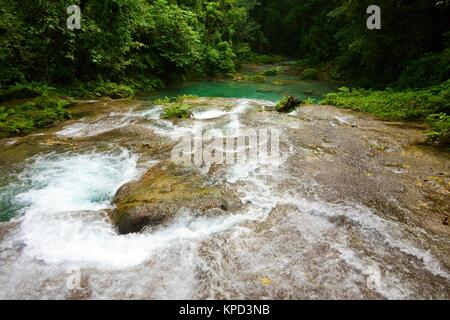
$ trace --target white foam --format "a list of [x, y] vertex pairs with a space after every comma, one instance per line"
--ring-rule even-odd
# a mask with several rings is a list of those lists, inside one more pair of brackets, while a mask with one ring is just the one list
[[119, 236], [108, 222], [104, 220], [100, 212], [61, 212], [57, 215], [50, 216], [42, 214], [38, 217], [27, 217], [23, 223], [24, 227], [22, 233], [27, 246], [24, 250], [30, 256], [43, 260], [48, 263], [58, 264], [63, 263], [73, 263], [110, 269], [121, 269], [140, 265], [163, 249], [184, 241], [197, 240], [228, 229], [247, 217], [238, 215], [216, 218], [194, 218], [187, 214], [160, 231]]
[[161, 115], [163, 111], [163, 107], [159, 106], [155, 106], [148, 109], [134, 112], [130, 115], [143, 118], [149, 120], [156, 120], [160, 119]]
[[81, 120], [74, 124], [65, 127], [60, 131], [56, 133], [58, 136], [65, 137], [71, 137], [75, 138], [96, 136], [116, 129], [125, 127], [135, 122], [140, 119], [151, 120], [159, 120], [164, 108], [158, 106], [153, 106], [145, 110], [135, 111], [131, 109], [126, 112], [112, 112], [94, 121], [88, 122], [85, 120]]
[[[286, 158], [295, 151], [291, 144], [284, 157], [276, 161], [261, 162], [257, 158], [252, 161], [228, 166], [224, 174], [224, 182], [237, 188], [245, 205], [242, 211], [218, 217], [196, 217], [193, 212], [181, 210], [181, 215], [169, 225], [137, 234], [118, 235], [102, 210], [109, 207], [111, 197], [120, 185], [138, 176], [137, 158], [127, 151], [103, 153], [49, 155], [36, 158], [27, 167], [21, 179], [32, 187], [17, 196], [17, 200], [26, 205], [19, 229], [13, 240], [24, 244], [24, 256], [35, 264], [37, 259], [46, 262], [43, 273], [68, 264], [91, 267], [103, 275], [91, 277], [95, 297], [148, 297], [149, 292], [145, 286], [156, 282], [150, 291], [157, 297], [174, 297], [192, 298], [202, 289], [194, 273], [205, 264], [222, 262], [203, 257], [200, 248], [205, 240], [218, 239], [225, 256], [239, 251], [237, 266], [254, 267], [248, 278], [236, 276], [237, 288], [254, 287], [255, 283], [245, 280], [272, 270], [280, 273], [279, 282], [274, 281], [274, 287], [288, 290], [293, 287], [314, 289], [325, 286], [339, 298], [340, 291], [352, 289], [355, 297], [363, 296], [361, 282], [366, 280], [369, 289], [385, 297], [394, 299], [414, 296], [415, 287], [401, 281], [410, 280], [395, 269], [383, 273], [380, 269], [386, 261], [385, 256], [399, 257], [403, 254], [414, 256], [421, 261], [414, 267], [423, 268], [438, 276], [448, 278], [448, 274], [430, 252], [421, 248], [419, 241], [409, 238], [405, 231], [406, 226], [381, 218], [366, 208], [353, 205], [349, 206], [330, 204], [320, 200], [307, 200], [301, 194], [289, 195], [286, 187], [296, 184], [284, 166]], [[243, 100], [225, 115], [216, 109], [200, 114], [199, 118], [173, 123], [159, 118], [162, 111], [159, 107], [121, 115], [108, 115], [114, 118], [129, 119], [143, 118], [149, 120], [151, 128], [161, 136], [173, 138], [188, 134], [198, 134], [204, 129], [202, 120], [219, 119], [205, 129], [214, 137], [241, 129], [240, 115], [248, 110], [251, 100]], [[300, 272], [311, 267], [323, 274], [337, 275], [337, 283], [321, 283], [315, 288], [310, 279], [303, 277]], [[218, 290], [230, 284], [232, 264], [225, 261], [218, 271], [215, 264], [211, 269], [220, 280]], [[258, 221], [267, 226], [269, 235], [263, 235], [247, 225], [247, 221]], [[352, 245], [349, 235], [352, 231], [357, 232], [360, 247]], [[332, 219], [342, 217], [350, 220], [351, 224], [342, 227]], [[24, 265], [19, 283], [24, 284], [30, 271]], [[2, 268], [12, 274], [21, 263]], [[117, 270], [115, 274], [120, 280], [113, 283], [109, 270]], [[279, 218], [274, 210], [281, 206], [287, 206]], [[80, 128], [72, 128], [73, 132], [89, 132], [80, 124]], [[16, 284], [12, 280], [8, 290], [15, 292]], [[259, 241], [263, 241], [258, 252], [253, 245]], [[324, 256], [315, 251], [318, 244], [324, 252]], [[123, 293], [124, 282], [127, 286], [127, 294]], [[278, 221], [270, 220], [272, 212]], [[237, 292], [244, 295], [252, 290]], [[37, 282], [45, 277], [35, 276]], [[290, 275], [281, 270], [287, 267]], [[207, 283], [207, 289], [216, 284]], [[347, 265], [344, 270], [339, 264]], [[296, 231], [286, 234], [286, 230]]]
[[72, 154], [68, 153], [60, 155], [54, 154], [36, 157], [27, 167], [20, 178], [33, 187], [30, 190], [17, 196], [20, 201], [29, 205], [29, 211], [51, 213], [65, 211], [92, 210], [98, 210], [106, 207], [112, 194], [125, 182], [136, 177], [138, 171], [136, 167], [137, 157], [122, 149], [119, 153], [104, 153]]
[[334, 244], [333, 247], [340, 252], [342, 259], [349, 265], [360, 272], [366, 277], [366, 284], [368, 288], [378, 293], [384, 297], [393, 300], [406, 299], [411, 296], [412, 292], [403, 286], [401, 284], [399, 280], [394, 275], [390, 274], [384, 275], [381, 271], [379, 265], [371, 259], [367, 257], [362, 258], [357, 256], [355, 252], [347, 247], [338, 244]]
[[285, 196], [283, 202], [290, 204], [295, 204], [301, 212], [307, 213], [327, 218], [334, 217], [344, 217], [349, 219], [358, 225], [361, 230], [372, 236], [371, 241], [374, 241], [373, 237], [381, 237], [383, 245], [387, 245], [394, 249], [396, 249], [405, 254], [411, 255], [422, 261], [424, 268], [434, 275], [450, 279], [450, 275], [443, 269], [439, 261], [427, 250], [421, 249], [414, 243], [412, 239], [408, 239], [405, 233], [397, 223], [387, 220], [373, 213], [370, 209], [360, 206], [348, 206], [328, 204], [326, 202], [312, 201], [300, 198], [294, 198], [290, 196]]
[[126, 127], [127, 125], [131, 124], [132, 120], [131, 118], [124, 116], [117, 116], [112, 117], [108, 116], [101, 119], [92, 123], [81, 122], [70, 125], [64, 128], [60, 131], [56, 133], [58, 136], [65, 137], [79, 138], [82, 137], [91, 137], [96, 136], [103, 133], [109, 132], [115, 129]]
[[21, 221], [21, 227], [16, 240], [25, 244], [24, 254], [54, 264], [74, 263], [105, 268], [119, 269], [138, 265], [146, 261], [159, 250], [172, 245], [178, 241], [195, 240], [226, 230], [244, 220], [253, 217], [241, 214], [212, 218], [194, 218], [188, 211], [169, 226], [158, 231], [122, 236], [118, 235], [101, 210], [107, 208], [114, 193], [123, 183], [137, 177], [140, 173], [136, 166], [137, 158], [123, 149], [119, 154], [109, 153], [68, 154], [39, 157], [29, 164], [21, 178], [34, 187], [18, 195], [17, 200], [26, 205], [24, 216]]
[[194, 119], [203, 120], [207, 120], [219, 118], [224, 116], [228, 114], [228, 112], [224, 110], [212, 109], [208, 109], [210, 110], [198, 111], [194, 111], [193, 113], [193, 117]]
[[150, 129], [156, 134], [160, 136], [169, 138], [175, 141], [183, 137], [193, 135], [198, 135], [202, 133], [204, 127], [201, 121], [196, 121], [174, 125], [171, 121], [167, 120], [160, 120], [156, 123], [154, 123], [146, 126]]

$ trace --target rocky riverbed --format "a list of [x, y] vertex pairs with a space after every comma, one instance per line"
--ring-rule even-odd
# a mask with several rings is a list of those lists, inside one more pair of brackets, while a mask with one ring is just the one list
[[[423, 128], [419, 125], [379, 121], [369, 116], [325, 106], [306, 106], [288, 114], [274, 113], [272, 101], [226, 98], [188, 98], [185, 103], [193, 106], [191, 119], [161, 120], [162, 106], [144, 100], [86, 101], [73, 108], [76, 119], [29, 136], [0, 141], [0, 172], [4, 178], [0, 190], [2, 217], [0, 228], [0, 298], [138, 299], [183, 298], [285, 299], [324, 298], [376, 299], [421, 298], [448, 299], [450, 290], [450, 229], [448, 225], [450, 182], [450, 163], [448, 155], [421, 144]], [[280, 158], [272, 161], [251, 160], [232, 164], [185, 166], [171, 163], [171, 153], [180, 136], [194, 135], [203, 132], [215, 137], [232, 135], [244, 129], [280, 131]], [[73, 269], [80, 273], [78, 287], [67, 286]]]

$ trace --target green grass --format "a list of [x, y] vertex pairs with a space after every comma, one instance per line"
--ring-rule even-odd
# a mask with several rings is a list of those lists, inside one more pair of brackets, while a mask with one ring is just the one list
[[171, 99], [167, 96], [163, 98], [159, 98], [152, 101], [153, 104], [158, 105], [166, 105], [171, 103]]
[[431, 129], [428, 135], [431, 142], [448, 145], [450, 102], [450, 80], [438, 86], [420, 90], [410, 90], [398, 91], [390, 89], [379, 91], [364, 90], [358, 89], [341, 88], [339, 93], [333, 93], [326, 95], [321, 104], [326, 105], [333, 105], [339, 108], [342, 108], [369, 113], [384, 119], [401, 120], [427, 120]]
[[283, 56], [271, 54], [258, 54], [255, 53], [251, 54], [248, 60], [248, 62], [250, 62], [258, 64], [275, 64], [283, 62], [286, 60]]
[[132, 97], [135, 95], [135, 91], [130, 86], [126, 85], [118, 84], [110, 82], [105, 82], [107, 83], [102, 83], [100, 84], [92, 90], [93, 93], [98, 96], [108, 96], [114, 99], [116, 99]]
[[298, 106], [302, 104], [302, 102], [296, 98], [291, 96], [284, 96], [275, 106], [275, 110], [278, 112], [284, 113], [288, 113], [292, 111]]
[[253, 75], [246, 75], [238, 74], [234, 76], [234, 80], [236, 81], [247, 82], [263, 83], [267, 80], [265, 76], [261, 74]]
[[[54, 88], [43, 82], [38, 82], [17, 84], [4, 88], [0, 88], [0, 101], [3, 102], [15, 99], [32, 99], [29, 101], [13, 107], [9, 106], [0, 106], [0, 137], [8, 137], [16, 135], [27, 134], [37, 129], [51, 126], [60, 121], [70, 118], [70, 114], [66, 107], [71, 103], [68, 99], [59, 97], [98, 98], [96, 97], [108, 96], [114, 99], [133, 97], [137, 90], [153, 89], [161, 85], [154, 79], [150, 79], [146, 82], [144, 81], [137, 83], [133, 83], [129, 85], [115, 83], [107, 81], [98, 81], [85, 83], [79, 82], [74, 83], [69, 86]], [[15, 103], [13, 102], [7, 104], [10, 105]]]
[[144, 93], [152, 91], [163, 86], [162, 82], [157, 79], [151, 78], [139, 81], [135, 80], [126, 81], [123, 83], [118, 83], [102, 80], [87, 82], [75, 82], [69, 85], [63, 86], [53, 87], [44, 82], [20, 83], [0, 89], [0, 102], [8, 101], [12, 99], [33, 98], [41, 96], [55, 95], [62, 96], [68, 96], [80, 98], [94, 98], [106, 96], [115, 99], [134, 97], [138, 93]]
[[429, 142], [434, 143], [445, 146], [450, 146], [450, 116], [447, 114], [441, 113], [439, 114], [433, 114], [427, 117], [427, 121], [430, 126], [430, 130], [426, 133]]
[[191, 113], [191, 106], [180, 103], [175, 104], [167, 107], [164, 111], [161, 117], [163, 119], [187, 119], [190, 117]]
[[117, 99], [133, 97], [135, 95], [135, 91], [130, 85], [119, 84], [111, 82], [107, 82], [99, 81], [100, 82], [77, 83], [65, 88], [60, 88], [57, 93], [61, 95], [66, 95], [74, 97], [95, 98], [107, 96], [113, 99]]
[[71, 118], [70, 112], [66, 108], [71, 102], [67, 100], [47, 96], [45, 97], [40, 97], [33, 100], [14, 107], [8, 107], [0, 106], [0, 137], [8, 137], [16, 135], [25, 134], [29, 133], [36, 129], [50, 127], [56, 123]]
[[317, 80], [318, 78], [318, 70], [314, 68], [307, 68], [302, 72], [301, 77], [304, 80]]
[[277, 68], [274, 68], [266, 70], [263, 72], [264, 77], [265, 76], [277, 76], [279, 73], [279, 69]]
[[56, 88], [52, 87], [45, 83], [31, 82], [33, 83], [25, 83], [15, 84], [15, 85], [0, 89], [0, 101], [4, 102], [8, 100], [14, 99], [33, 98], [44, 95], [47, 95], [56, 91]]

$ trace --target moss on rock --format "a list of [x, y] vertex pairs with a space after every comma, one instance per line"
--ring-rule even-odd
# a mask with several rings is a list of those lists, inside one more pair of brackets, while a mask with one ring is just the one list
[[286, 113], [290, 112], [302, 103], [302, 101], [292, 96], [286, 96], [278, 102], [275, 106], [275, 110], [279, 112]]
[[180, 103], [175, 103], [175, 104], [168, 106], [164, 111], [161, 117], [163, 119], [186, 119], [190, 118], [191, 114], [191, 106], [186, 104]]
[[308, 68], [304, 70], [301, 75], [301, 78], [305, 80], [317, 80], [318, 78], [318, 70], [314, 68]]
[[204, 215], [215, 214], [235, 209], [241, 205], [240, 200], [208, 182], [203, 176], [197, 173], [192, 169], [178, 166], [172, 163], [164, 163], [152, 168], [138, 181], [129, 183], [120, 188], [112, 202], [117, 206], [110, 216], [113, 223], [118, 229], [121, 234], [126, 234], [140, 231], [147, 226], [155, 226], [166, 223], [175, 218], [180, 209], [190, 209], [198, 215]]

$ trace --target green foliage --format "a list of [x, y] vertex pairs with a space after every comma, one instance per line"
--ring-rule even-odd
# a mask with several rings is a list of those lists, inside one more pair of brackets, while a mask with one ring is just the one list
[[310, 98], [308, 98], [304, 100], [303, 104], [306, 105], [315, 105], [317, 103], [316, 99]]
[[449, 92], [450, 86], [450, 81], [439, 86], [421, 90], [417, 90], [397, 91], [390, 89], [383, 91], [375, 91], [358, 89], [354, 89], [348, 92], [333, 93], [326, 95], [324, 99], [321, 103], [327, 105], [333, 105], [342, 108], [352, 109], [353, 110], [367, 112], [386, 119], [399, 119], [403, 120], [424, 119], [431, 114], [443, 112], [450, 113], [450, 96]]
[[170, 106], [166, 107], [161, 117], [163, 119], [185, 119], [190, 118], [191, 114], [191, 106], [183, 104], [178, 102]]
[[287, 103], [289, 98], [290, 97], [286, 96], [282, 98], [275, 106], [275, 110], [279, 112], [281, 112], [284, 107]]
[[274, 68], [266, 70], [263, 72], [264, 76], [277, 76], [279, 73], [279, 69], [277, 68]]
[[39, 83], [33, 82], [35, 83], [19, 83], [0, 90], [0, 101], [5, 101], [10, 99], [14, 99], [31, 98], [49, 94], [56, 91], [56, 89], [44, 83]]
[[265, 76], [260, 74], [252, 75], [246, 75], [238, 74], [233, 77], [233, 79], [236, 81], [253, 82], [262, 83], [266, 82], [266, 78]]
[[171, 101], [171, 99], [167, 96], [163, 98], [159, 98], [152, 101], [155, 105], [165, 105], [170, 103]]
[[408, 87], [414, 87], [416, 88], [425, 87], [438, 84], [450, 78], [450, 48], [438, 53], [429, 53], [418, 59], [410, 62], [409, 63], [406, 68], [401, 74], [399, 80], [399, 86], [403, 88]]
[[105, 82], [107, 83], [102, 83], [97, 86], [93, 89], [93, 93], [98, 96], [108, 96], [114, 99], [125, 98], [134, 96], [134, 91], [131, 87], [124, 85], [120, 85], [110, 82]]
[[185, 100], [197, 98], [197, 96], [189, 94], [185, 94], [183, 95], [177, 96], [175, 100], [175, 102], [181, 103], [185, 101]]
[[420, 90], [412, 90], [396, 91], [391, 89], [387, 89], [383, 91], [373, 91], [369, 90], [341, 88], [339, 93], [333, 93], [326, 95], [321, 104], [334, 106], [370, 113], [386, 119], [407, 120], [426, 119], [431, 129], [426, 132], [429, 142], [445, 146], [450, 146], [450, 80], [440, 85]]
[[[218, 1], [192, 0], [169, 1], [165, 0], [88, 0], [84, 1], [56, 0], [24, 0], [19, 2], [0, 0], [0, 43], [0, 70], [0, 88], [20, 83], [44, 82], [64, 88], [78, 86], [78, 82], [87, 83], [103, 82], [129, 86], [133, 90], [145, 90], [151, 87], [161, 87], [161, 80], [167, 82], [182, 80], [199, 76], [233, 73], [236, 67], [236, 60], [249, 56], [251, 42], [258, 29], [249, 14], [254, 5], [253, 1], [227, 0]], [[80, 4], [82, 11], [82, 30], [71, 31], [66, 26], [66, 8], [72, 4]], [[122, 97], [130, 95], [131, 91], [123, 87], [113, 87], [109, 84], [93, 93], [104, 92]], [[36, 92], [28, 92], [25, 96], [36, 96]], [[84, 88], [88, 92], [94, 89], [90, 87]]]
[[235, 65], [234, 60], [236, 56], [232, 49], [231, 45], [227, 42], [221, 42], [215, 47], [207, 47], [206, 52], [206, 64], [208, 70], [214, 70], [214, 72], [209, 72], [210, 74], [215, 73], [224, 74], [231, 73], [235, 73]]
[[267, 0], [259, 0], [260, 5], [252, 11], [255, 20], [261, 25], [261, 29], [266, 39], [260, 39], [256, 47], [264, 52], [274, 52], [303, 58], [302, 64], [298, 66], [298, 73], [312, 66], [318, 68], [323, 64], [329, 64], [334, 70], [328, 69], [326, 73], [319, 72], [319, 78], [344, 78], [359, 86], [380, 88], [396, 83], [401, 74], [399, 83], [401, 88], [414, 87], [425, 87], [437, 84], [449, 78], [450, 18], [450, 1], [427, 1], [419, 0], [403, 1], [381, 0], [375, 3], [382, 8], [382, 30], [368, 30], [366, 24], [366, 10], [373, 2], [366, 0], [281, 0], [277, 1]]
[[301, 75], [301, 78], [305, 80], [317, 80], [318, 76], [318, 70], [314, 68], [308, 68], [304, 70]]
[[347, 87], [341, 87], [337, 90], [340, 92], [345, 93], [349, 93], [352, 91]]
[[252, 82], [257, 82], [262, 83], [266, 81], [266, 77], [262, 75], [255, 75], [251, 76], [243, 76], [243, 80], [245, 81]]
[[254, 53], [250, 55], [249, 56], [247, 60], [249, 62], [263, 65], [264, 64], [277, 64], [285, 61], [285, 59], [283, 56], [274, 54], [260, 54]]
[[437, 114], [433, 114], [428, 117], [427, 121], [432, 129], [427, 132], [427, 136], [430, 142], [437, 143], [441, 145], [450, 146], [450, 115], [442, 113]]
[[0, 107], [0, 137], [6, 137], [14, 135], [28, 133], [35, 129], [47, 127], [51, 126], [55, 123], [70, 118], [70, 113], [66, 108], [70, 103], [70, 101], [49, 97], [41, 97], [14, 107]]
[[294, 97], [290, 96], [285, 96], [275, 105], [275, 109], [277, 112], [286, 113], [290, 112], [302, 103], [301, 101]]

